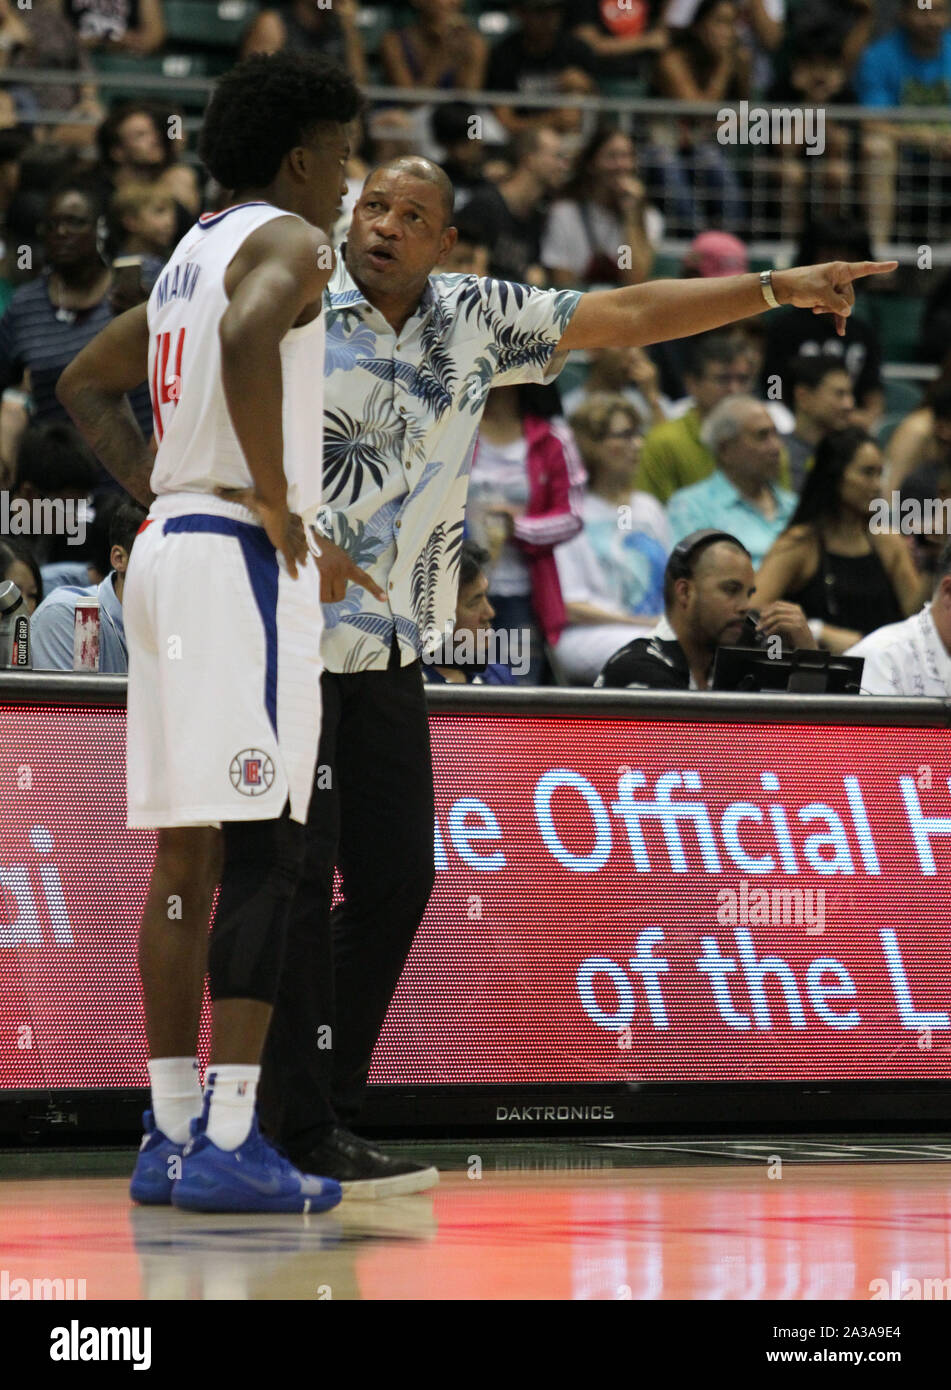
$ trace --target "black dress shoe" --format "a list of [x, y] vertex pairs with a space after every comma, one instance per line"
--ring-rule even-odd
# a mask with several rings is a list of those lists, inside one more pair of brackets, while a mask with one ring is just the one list
[[305, 1151], [293, 1150], [289, 1155], [296, 1167], [304, 1172], [332, 1178], [341, 1184], [345, 1198], [373, 1199], [417, 1193], [435, 1186], [439, 1179], [438, 1169], [387, 1155], [360, 1137], [340, 1127], [335, 1127], [320, 1141]]

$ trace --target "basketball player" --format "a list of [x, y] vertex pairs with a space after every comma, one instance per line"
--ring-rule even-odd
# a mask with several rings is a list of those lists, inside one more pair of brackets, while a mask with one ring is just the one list
[[[341, 596], [348, 580], [382, 592], [336, 548], [321, 542], [318, 564], [309, 551], [305, 529], [319, 506], [324, 338], [321, 296], [334, 262], [327, 235], [346, 189], [347, 125], [359, 108], [358, 92], [346, 71], [321, 59], [286, 52], [250, 58], [221, 79], [206, 114], [199, 147], [205, 166], [234, 197], [220, 212], [203, 216], [178, 245], [146, 304], [118, 318], [77, 357], [60, 380], [57, 394], [106, 466], [150, 510], [133, 552], [123, 600], [129, 649], [127, 743], [128, 825], [158, 829], [158, 849], [138, 945], [150, 1053], [151, 1109], [131, 1188], [134, 1201], [209, 1211], [319, 1211], [340, 1201], [339, 1183], [299, 1172], [260, 1135], [255, 1110], [258, 1065], [278, 980], [288, 906], [296, 880], [319, 740], [321, 601]], [[203, 1103], [195, 1057], [207, 950], [213, 1012], [211, 1060]], [[124, 395], [143, 379], [150, 381], [157, 452], [153, 463]], [[207, 926], [222, 854], [221, 893], [209, 947]]]

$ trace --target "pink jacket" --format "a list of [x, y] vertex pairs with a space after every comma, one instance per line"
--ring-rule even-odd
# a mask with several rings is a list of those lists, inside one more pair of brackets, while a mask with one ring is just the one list
[[572, 435], [564, 421], [527, 415], [523, 419], [523, 432], [527, 442], [527, 466], [529, 493], [525, 514], [514, 522], [514, 539], [530, 565], [533, 607], [546, 641], [550, 646], [556, 643], [567, 622], [553, 551], [555, 546], [572, 538], [583, 529], [582, 505], [587, 477]]

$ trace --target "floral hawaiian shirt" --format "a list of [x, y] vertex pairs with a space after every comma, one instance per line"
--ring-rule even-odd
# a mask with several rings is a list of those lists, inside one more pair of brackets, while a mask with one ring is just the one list
[[431, 649], [454, 617], [469, 471], [486, 395], [492, 386], [550, 380], [563, 366], [564, 354], [554, 354], [581, 297], [577, 291], [548, 291], [468, 274], [431, 275], [416, 310], [398, 335], [353, 283], [341, 255], [324, 296], [326, 332], [322, 527], [387, 593], [386, 603], [353, 584], [340, 602], [324, 606], [323, 660], [329, 671], [346, 672], [387, 668], [394, 631], [404, 665]]

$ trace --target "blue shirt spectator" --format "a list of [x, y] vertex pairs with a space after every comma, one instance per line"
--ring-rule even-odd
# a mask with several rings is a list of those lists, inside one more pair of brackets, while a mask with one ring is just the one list
[[708, 478], [676, 491], [667, 503], [672, 544], [696, 530], [713, 527], [735, 536], [749, 552], [757, 568], [775, 539], [786, 527], [796, 507], [797, 497], [777, 484], [782, 451], [775, 425], [765, 405], [747, 396], [726, 397], [709, 415], [702, 426], [701, 438], [717, 459], [717, 470]]
[[114, 586], [116, 572], [112, 571], [101, 584], [87, 587], [59, 585], [38, 607], [31, 621], [32, 662], [34, 670], [72, 671], [73, 667], [74, 608], [85, 599], [98, 598], [100, 607], [100, 673], [126, 674], [128, 662], [121, 601]]
[[47, 596], [54, 590], [62, 586], [85, 587], [84, 582], [89, 579], [89, 567], [86, 562], [81, 560], [76, 562], [57, 562], [40, 566], [44, 592]]
[[696, 530], [710, 527], [725, 531], [737, 537], [750, 553], [755, 569], [759, 566], [775, 539], [787, 526], [796, 506], [797, 499], [795, 494], [775, 484], [766, 484], [765, 488], [773, 501], [772, 515], [768, 516], [744, 494], [720, 469], [709, 478], [675, 492], [668, 505], [668, 517], [673, 545]]
[[146, 510], [130, 499], [125, 499], [113, 507], [109, 514], [109, 558], [112, 568], [100, 585], [60, 584], [37, 608], [31, 622], [32, 656], [34, 670], [71, 671], [73, 667], [74, 615], [77, 604], [85, 599], [98, 598], [100, 609], [100, 673], [126, 674], [128, 664], [122, 605], [123, 589], [130, 556], [138, 532], [147, 515]]
[[914, 0], [905, 0], [902, 10], [902, 27], [871, 44], [861, 58], [856, 75], [856, 85], [860, 104], [870, 107], [886, 107], [945, 105], [951, 103], [951, 35], [947, 31], [947, 10], [943, 0], [934, 0], [929, 10], [919, 9]]

